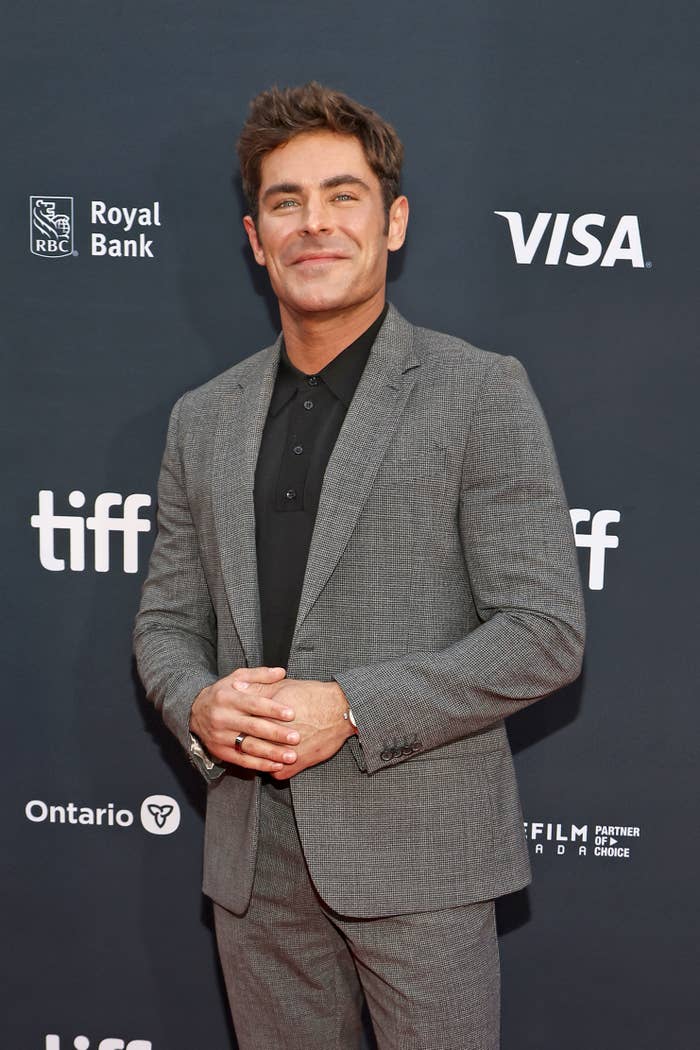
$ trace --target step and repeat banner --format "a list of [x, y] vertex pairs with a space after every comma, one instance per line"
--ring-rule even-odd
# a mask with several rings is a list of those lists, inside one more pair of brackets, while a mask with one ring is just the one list
[[509, 721], [534, 869], [533, 886], [498, 903], [503, 977], [503, 1045], [506, 1050], [686, 1050], [696, 1039], [693, 903], [698, 859], [693, 813], [697, 699], [695, 424], [697, 416], [697, 52], [700, 9], [693, 3], [483, 0], [428, 5], [409, 0], [349, 5], [214, 2], [31, 3], [8, 8], [3, 37], [2, 298], [4, 490], [0, 511], [5, 582], [2, 855], [3, 942], [2, 1045], [10, 1050], [222, 1050], [235, 1047], [216, 959], [210, 905], [200, 894], [204, 786], [143, 696], [131, 657], [131, 630], [155, 529], [155, 488], [169, 410], [179, 395], [271, 342], [278, 322], [273, 301], [244, 241], [234, 147], [251, 96], [266, 87], [317, 79], [361, 99], [394, 123], [406, 146], [404, 187], [412, 208], [407, 245], [391, 264], [389, 297], [410, 320], [522, 360], [544, 407], [560, 458], [586, 593], [590, 638], [579, 682]]

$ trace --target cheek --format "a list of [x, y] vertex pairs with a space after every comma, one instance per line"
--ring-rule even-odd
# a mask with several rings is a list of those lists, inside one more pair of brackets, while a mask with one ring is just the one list
[[259, 221], [257, 229], [258, 249], [265, 254], [268, 259], [274, 257], [279, 251], [279, 241], [280, 243], [279, 231], [275, 229], [273, 224], [268, 225], [264, 222]]
[[387, 252], [387, 240], [383, 233], [383, 224], [379, 226], [374, 215], [372, 220], [359, 223], [352, 234], [360, 246], [368, 264], [372, 267]]

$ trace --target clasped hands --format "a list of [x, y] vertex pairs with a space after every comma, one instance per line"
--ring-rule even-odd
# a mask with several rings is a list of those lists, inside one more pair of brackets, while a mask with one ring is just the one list
[[[286, 679], [286, 669], [263, 667], [250, 668], [242, 667], [205, 688], [197, 695], [191, 710], [190, 727], [213, 758], [242, 768], [268, 773], [277, 780], [287, 780], [302, 770], [330, 758], [355, 731], [349, 720], [342, 717], [348, 709], [347, 699], [338, 683], [310, 680]], [[240, 733], [245, 736], [238, 749], [233, 745]]]

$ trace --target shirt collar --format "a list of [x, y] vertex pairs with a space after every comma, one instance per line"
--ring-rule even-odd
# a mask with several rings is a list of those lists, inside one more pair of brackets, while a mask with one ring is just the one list
[[[343, 350], [316, 374], [347, 409], [351, 402], [378, 332], [386, 316], [389, 304], [385, 304], [383, 310], [374, 322], [352, 343]], [[289, 359], [284, 342], [282, 339], [279, 367], [269, 410], [272, 415], [277, 414], [290, 399], [298, 388], [303, 384], [305, 389], [309, 375], [296, 368]]]

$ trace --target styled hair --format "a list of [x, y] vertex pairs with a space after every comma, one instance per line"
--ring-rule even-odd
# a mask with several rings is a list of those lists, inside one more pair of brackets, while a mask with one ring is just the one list
[[300, 134], [317, 130], [325, 130], [356, 137], [362, 145], [367, 162], [379, 179], [387, 222], [391, 204], [399, 194], [403, 146], [394, 128], [374, 111], [342, 93], [329, 89], [314, 80], [304, 85], [283, 89], [274, 87], [252, 98], [248, 116], [237, 144], [243, 188], [253, 220], [257, 221], [262, 161], [268, 153]]

